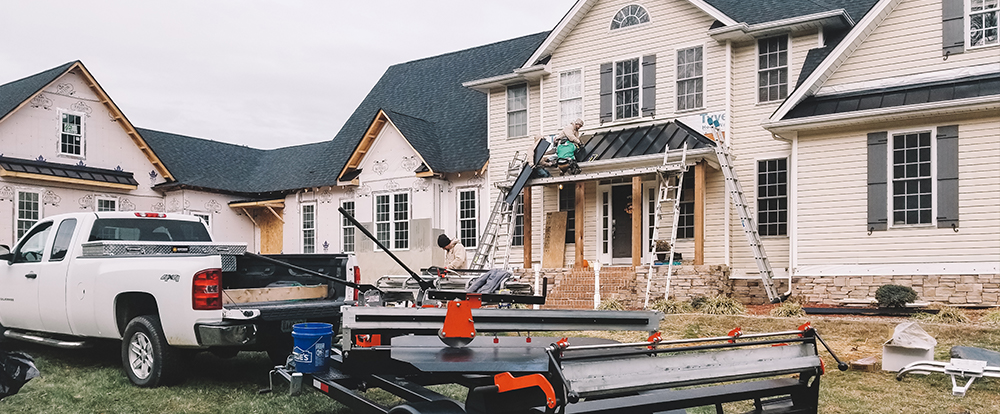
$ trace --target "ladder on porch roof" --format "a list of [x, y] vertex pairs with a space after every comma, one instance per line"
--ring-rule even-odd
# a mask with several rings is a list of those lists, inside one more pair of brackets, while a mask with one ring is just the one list
[[524, 174], [530, 174], [531, 169], [527, 167], [527, 153], [516, 152], [509, 164], [505, 180], [496, 185], [499, 191], [490, 216], [468, 269], [480, 270], [497, 265], [497, 256], [502, 252], [503, 256], [502, 269], [509, 269], [510, 246], [513, 241], [514, 214], [520, 204], [521, 200], [516, 194], [510, 198], [512, 190], [519, 192], [523, 185], [518, 183]]
[[[655, 257], [659, 254], [667, 254], [667, 266], [666, 287], [664, 299], [669, 299], [670, 281], [672, 276], [679, 219], [681, 214], [680, 203], [683, 187], [683, 178], [688, 168], [686, 163], [687, 147], [686, 142], [682, 149], [680, 162], [674, 163], [667, 163], [669, 148], [664, 150], [663, 167], [656, 170], [658, 188], [654, 210], [653, 234], [650, 240], [649, 268], [644, 303], [644, 308], [649, 308], [649, 295], [655, 267]], [[659, 232], [660, 223], [663, 215], [667, 214], [662, 207], [663, 203], [670, 203], [672, 207], [670, 211], [672, 217], [671, 234], [668, 249], [663, 251], [658, 248]]]

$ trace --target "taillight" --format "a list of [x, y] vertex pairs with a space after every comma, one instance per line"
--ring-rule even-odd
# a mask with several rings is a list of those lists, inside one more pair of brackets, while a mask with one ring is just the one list
[[192, 300], [192, 308], [195, 310], [218, 310], [222, 308], [221, 269], [206, 269], [195, 274], [193, 279]]
[[140, 212], [136, 212], [133, 214], [137, 217], [156, 218], [166, 218], [166, 214], [162, 213], [154, 213], [148, 212], [144, 213]]
[[[360, 267], [355, 265], [354, 270], [354, 282], [356, 285], [360, 285], [361, 281], [361, 274]], [[355, 288], [353, 294], [353, 300], [357, 302], [359, 295], [359, 290]]]

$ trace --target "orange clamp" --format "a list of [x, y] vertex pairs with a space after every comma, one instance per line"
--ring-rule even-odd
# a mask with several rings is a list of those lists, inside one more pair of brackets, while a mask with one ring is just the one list
[[662, 340], [661, 333], [659, 332], [654, 332], [654, 333], [650, 335], [647, 339], [647, 343], [648, 342], [652, 343], [652, 345], [646, 347], [649, 349], [654, 349], [656, 344], [660, 343]]
[[556, 407], [555, 391], [547, 379], [542, 375], [537, 373], [515, 378], [508, 372], [496, 374], [494, 378], [494, 382], [500, 393], [537, 386], [542, 390], [546, 397], [546, 404], [548, 408], [553, 409]]
[[[801, 331], [807, 331], [811, 329], [811, 322], [806, 322], [798, 327], [797, 329]], [[802, 334], [797, 335], [802, 338], [803, 334]]]
[[[739, 337], [743, 335], [741, 328], [737, 327], [732, 330], [728, 332], [727, 336], [734, 338], [734, 339]], [[735, 340], [730, 340], [727, 342], [731, 343], [735, 343]]]
[[376, 346], [381, 345], [381, 334], [359, 334], [355, 336], [355, 341], [358, 347], [372, 347]]

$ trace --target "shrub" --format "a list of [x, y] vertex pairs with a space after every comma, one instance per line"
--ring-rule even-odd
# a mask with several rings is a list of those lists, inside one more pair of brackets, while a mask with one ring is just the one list
[[721, 315], [737, 315], [746, 313], [746, 308], [738, 301], [732, 298], [720, 296], [717, 296], [705, 299], [704, 304], [699, 309], [700, 312], [708, 314]]
[[698, 296], [691, 299], [691, 305], [693, 308], [697, 310], [702, 308], [705, 304], [707, 300], [707, 298], [700, 296]]
[[800, 303], [789, 301], [788, 302], [784, 302], [779, 306], [775, 307], [770, 310], [770, 315], [777, 317], [800, 317], [806, 315]]
[[609, 299], [605, 299], [601, 301], [598, 307], [599, 310], [609, 310], [620, 311], [627, 310], [624, 304], [616, 298], [611, 298]]
[[651, 305], [651, 309], [662, 312], [665, 314], [693, 313], [694, 309], [688, 302], [673, 300], [661, 300], [656, 301]]
[[988, 311], [983, 315], [983, 322], [987, 324], [996, 325], [1000, 325], [1000, 308], [995, 308]]
[[911, 303], [917, 300], [917, 294], [911, 287], [890, 284], [879, 287], [875, 295], [879, 308], [904, 308], [907, 303]]
[[937, 305], [932, 308], [939, 310], [936, 314], [920, 312], [912, 316], [914, 317], [912, 318], [924, 321], [936, 323], [952, 324], [957, 323], [966, 323], [970, 322], [970, 319], [965, 312], [961, 309], [953, 307], [941, 305]]

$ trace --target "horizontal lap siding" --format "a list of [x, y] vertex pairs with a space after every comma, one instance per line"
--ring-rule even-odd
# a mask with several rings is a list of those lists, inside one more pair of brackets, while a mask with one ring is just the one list
[[[959, 127], [960, 227], [958, 234], [947, 228], [925, 227], [899, 227], [867, 235], [867, 135], [862, 132], [842, 136], [833, 134], [812, 137], [800, 137], [798, 201], [799, 213], [798, 266], [822, 265], [997, 261], [1000, 257], [1000, 206], [1000, 168], [996, 160], [1000, 159], [999, 139], [1000, 121], [994, 119], [989, 121], [968, 121]], [[932, 129], [934, 125], [922, 125], [907, 129]]]
[[823, 86], [833, 86], [913, 74], [930, 72], [986, 64], [996, 64], [1000, 59], [1000, 47], [991, 47], [971, 50], [967, 48], [964, 53], [952, 55], [946, 60], [942, 59], [942, 23], [941, 0], [902, 1], [840, 67]]

